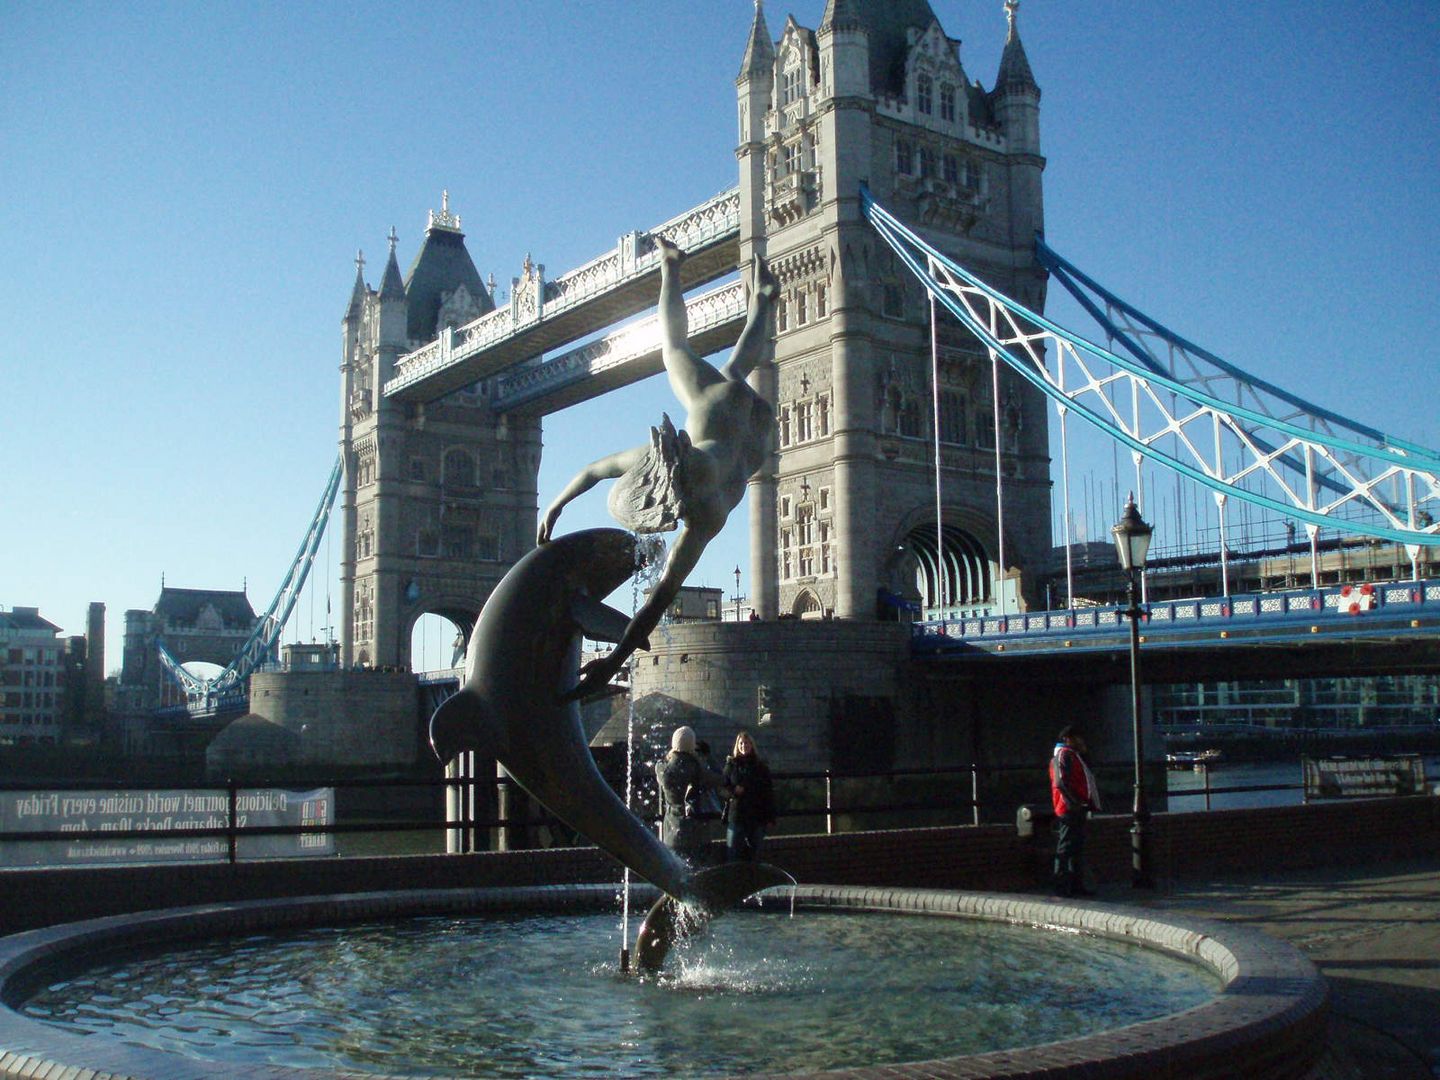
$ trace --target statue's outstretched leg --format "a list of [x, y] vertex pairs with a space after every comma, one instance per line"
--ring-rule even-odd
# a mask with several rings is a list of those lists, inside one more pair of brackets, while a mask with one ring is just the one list
[[729, 359], [721, 368], [722, 376], [732, 380], [744, 380], [759, 362], [769, 341], [767, 319], [769, 311], [779, 294], [779, 285], [763, 257], [756, 255], [751, 266], [750, 295], [746, 322]]
[[690, 348], [688, 338], [688, 320], [682, 287], [679, 278], [679, 268], [686, 256], [684, 252], [669, 240], [657, 234], [655, 241], [661, 253], [661, 284], [659, 302], [659, 314], [662, 343], [662, 358], [672, 390], [681, 404], [688, 412], [703, 389], [719, 381], [721, 377], [712, 365], [695, 355]]

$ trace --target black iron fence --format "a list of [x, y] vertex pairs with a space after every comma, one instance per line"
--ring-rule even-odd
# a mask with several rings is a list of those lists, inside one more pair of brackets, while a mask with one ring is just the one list
[[[173, 799], [175, 789], [136, 784], [83, 781], [26, 784], [10, 782], [0, 786], [0, 868], [157, 861], [149, 856], [206, 857], [228, 861], [277, 857], [275, 849], [256, 846], [269, 838], [285, 838], [291, 846], [280, 855], [395, 854], [434, 851], [464, 851], [488, 848], [501, 835], [505, 847], [561, 846], [582, 841], [540, 807], [529, 805], [507, 777], [358, 779], [322, 776], [274, 783], [229, 781], [183, 788], [209, 814], [169, 819], [112, 813], [95, 815], [45, 815], [44, 809], [155, 806], [154, 798]], [[777, 833], [846, 831], [1013, 821], [1017, 805], [1044, 801], [1047, 793], [1043, 767], [969, 765], [838, 773], [833, 770], [776, 773]], [[278, 792], [309, 800], [331, 799], [323, 819], [256, 824], [245, 810], [261, 796]], [[1168, 790], [1170, 800], [1203, 799], [1206, 811], [1219, 795], [1304, 791], [1302, 782], [1215, 786], [1208, 768], [1202, 768], [1203, 783], [1192, 790]], [[1122, 810], [1132, 771], [1131, 763], [1107, 763], [1095, 769], [1116, 810]], [[474, 809], [463, 820], [446, 821], [446, 792], [458, 790], [462, 797], [448, 801]], [[345, 838], [388, 838], [345, 851]], [[636, 807], [643, 817], [654, 820], [653, 802]], [[36, 851], [62, 849], [58, 857], [36, 860]], [[21, 828], [16, 809], [33, 810]], [[469, 839], [460, 846], [452, 842], [460, 831]], [[419, 838], [418, 844], [399, 841], [409, 833]]]

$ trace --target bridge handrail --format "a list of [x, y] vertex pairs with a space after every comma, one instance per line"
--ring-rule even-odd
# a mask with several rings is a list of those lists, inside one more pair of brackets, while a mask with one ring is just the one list
[[740, 190], [735, 186], [645, 232], [634, 232], [622, 237], [617, 247], [550, 281], [541, 281], [540, 304], [522, 314], [511, 305], [500, 307], [456, 328], [443, 330], [435, 340], [397, 358], [393, 382], [410, 382], [421, 373], [457, 357], [477, 352], [509, 335], [512, 331], [572, 307], [637, 274], [648, 270], [657, 261], [653, 236], [662, 233], [682, 247], [693, 251], [739, 230]]
[[[1344, 617], [1352, 604], [1354, 618], [1363, 619], [1367, 612], [1390, 606], [1440, 604], [1440, 578], [1418, 581], [1353, 584], [1292, 591], [1234, 594], [1224, 597], [1205, 597], [1152, 601], [1142, 607], [1147, 624], [1191, 625], [1221, 623], [1231, 624], [1250, 619], [1309, 618], [1321, 613]], [[1123, 605], [1063, 609], [1015, 614], [983, 615], [912, 623], [912, 647], [918, 651], [943, 647], [946, 642], [1000, 640], [1009, 638], [1116, 633], [1126, 626]]]

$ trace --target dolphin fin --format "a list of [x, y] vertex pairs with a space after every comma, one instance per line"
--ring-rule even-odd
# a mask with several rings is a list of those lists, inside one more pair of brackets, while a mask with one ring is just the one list
[[712, 919], [754, 893], [771, 886], [795, 883], [795, 879], [783, 870], [763, 862], [736, 861], [699, 871], [692, 879], [692, 894], [688, 905], [672, 896], [662, 896], [650, 910], [636, 935], [635, 952], [637, 964], [643, 970], [654, 971], [660, 969], [673, 943], [698, 933]]
[[614, 644], [621, 640], [630, 622], [630, 617], [611, 607], [588, 596], [581, 595], [574, 598], [571, 603], [571, 614], [585, 635], [590, 639]]
[[459, 754], [466, 751], [476, 751], [483, 757], [498, 757], [493, 726], [486, 722], [485, 710], [472, 692], [462, 689], [442, 703], [432, 715], [429, 725], [429, 736], [432, 749], [441, 763], [447, 765]]

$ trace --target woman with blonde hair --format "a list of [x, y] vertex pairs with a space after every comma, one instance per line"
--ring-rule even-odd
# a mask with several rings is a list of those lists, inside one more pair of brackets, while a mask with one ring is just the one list
[[732, 754], [727, 760], [724, 771], [724, 784], [732, 792], [723, 816], [727, 827], [727, 859], [732, 860], [757, 861], [766, 828], [775, 822], [773, 783], [769, 768], [760, 757], [751, 732], [742, 729], [736, 736]]

